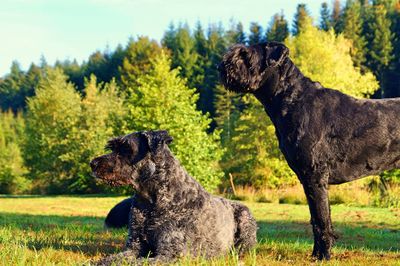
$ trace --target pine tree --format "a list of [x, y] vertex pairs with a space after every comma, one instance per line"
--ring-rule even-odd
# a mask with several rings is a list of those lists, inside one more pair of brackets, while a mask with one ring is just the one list
[[194, 68], [193, 83], [193, 87], [196, 88], [197, 92], [199, 95], [199, 99], [197, 103], [197, 108], [205, 113], [208, 111], [208, 104], [209, 98], [208, 91], [211, 89], [206, 85], [208, 85], [205, 81], [205, 75], [206, 69], [210, 68], [211, 64], [209, 58], [209, 54], [207, 38], [206, 38], [203, 27], [201, 25], [199, 21], [194, 32], [194, 37], [196, 52], [199, 55], [196, 66]]
[[[191, 34], [189, 27], [186, 23], [185, 25], [180, 25], [177, 29], [173, 31], [173, 34], [165, 36], [169, 38], [163, 38], [163, 46], [171, 50], [172, 54], [172, 67], [174, 68], [179, 67], [181, 70], [181, 75], [188, 79], [188, 83], [192, 88], [196, 84], [196, 80], [195, 74], [197, 66], [199, 56], [196, 51], [195, 41]], [[172, 40], [172, 35], [174, 38]]]
[[240, 44], [245, 44], [246, 42], [246, 35], [244, 31], [243, 24], [240, 22], [231, 21], [230, 27], [225, 33], [225, 37], [227, 44], [229, 47], [235, 44], [242, 43]]
[[169, 131], [170, 135], [174, 137], [174, 141], [171, 148], [184, 167], [208, 190], [214, 190], [220, 181], [221, 173], [217, 164], [221, 156], [221, 151], [219, 147], [218, 134], [214, 133], [210, 135], [206, 134], [211, 120], [196, 109], [196, 103], [198, 96], [193, 89], [189, 89], [186, 84], [184, 79], [180, 78], [179, 69], [170, 69], [171, 60], [163, 53], [153, 62], [151, 71], [147, 74], [139, 78], [137, 88], [132, 88], [131, 96], [127, 100], [128, 111], [127, 120], [129, 128], [127, 132], [143, 130], [151, 130], [164, 129]]
[[22, 85], [24, 81], [24, 74], [20, 67], [18, 62], [14, 61], [11, 66], [10, 74], [5, 77], [5, 79], [0, 82], [0, 109], [5, 110], [12, 109], [15, 113], [19, 109], [24, 106], [24, 100], [25, 100], [23, 91], [21, 91]]
[[216, 109], [215, 118], [216, 124], [218, 129], [221, 130], [221, 142], [224, 147], [231, 139], [233, 134], [234, 126], [238, 117], [240, 113], [244, 108], [241, 95], [227, 90], [221, 85], [218, 85], [216, 88], [215, 111]]
[[361, 6], [360, 2], [357, 0], [348, 0], [345, 7], [344, 12], [344, 24], [343, 33], [346, 38], [352, 41], [351, 54], [353, 61], [355, 66], [364, 70], [366, 43], [367, 45], [365, 38], [363, 34], [363, 20]]
[[371, 11], [371, 15], [370, 19], [367, 23], [368, 28], [367, 33], [367, 43], [368, 51], [366, 57], [367, 61], [367, 65], [373, 72], [378, 78], [378, 79], [382, 81], [382, 76], [389, 64], [392, 59], [392, 55], [393, 47], [392, 45], [393, 35], [391, 31], [391, 22], [388, 17], [388, 12], [385, 5], [385, 1], [381, 0], [374, 1]]
[[[223, 29], [221, 25], [210, 25], [207, 36], [208, 36], [209, 65], [205, 70], [205, 84], [207, 84], [207, 97], [205, 97], [207, 106], [207, 111], [211, 118], [215, 118], [215, 110], [216, 94], [217, 86], [219, 83], [219, 74], [217, 70], [216, 65], [220, 63], [223, 55], [227, 48], [226, 40]], [[210, 129], [213, 130], [216, 125], [214, 120], [211, 124]]]
[[305, 4], [298, 4], [295, 15], [294, 16], [293, 27], [292, 31], [293, 35], [297, 35], [301, 30], [304, 25], [308, 19], [311, 19], [309, 12]]
[[332, 25], [336, 33], [341, 33], [343, 30], [343, 17], [341, 5], [340, 0], [334, 0], [333, 3], [332, 15], [331, 17]]
[[391, 29], [394, 35], [393, 44], [393, 58], [390, 65], [388, 70], [385, 74], [385, 87], [384, 96], [385, 98], [400, 97], [400, 82], [399, 84], [400, 76], [400, 17], [400, 2], [397, 2], [393, 7], [390, 13], [390, 16], [392, 27]]
[[256, 22], [252, 22], [250, 25], [249, 43], [249, 45], [251, 45], [259, 43], [263, 41], [262, 34], [262, 27]]
[[270, 24], [267, 30], [266, 36], [266, 40], [270, 41], [274, 41], [283, 42], [289, 35], [288, 23], [284, 17], [284, 16], [283, 12], [282, 14], [276, 14], [274, 15]]
[[320, 29], [327, 31], [333, 28], [331, 19], [330, 12], [328, 5], [325, 1], [321, 4], [320, 19]]

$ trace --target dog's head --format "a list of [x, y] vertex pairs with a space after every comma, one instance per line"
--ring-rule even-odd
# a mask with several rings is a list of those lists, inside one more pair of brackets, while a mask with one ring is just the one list
[[90, 162], [91, 167], [94, 175], [112, 185], [130, 185], [137, 187], [141, 175], [144, 178], [150, 176], [155, 170], [155, 165], [152, 160], [154, 156], [156, 156], [167, 147], [168, 144], [172, 142], [172, 137], [168, 135], [168, 131], [144, 131], [142, 132], [137, 132], [124, 136], [114, 138], [108, 141], [106, 148], [110, 150], [110, 153], [97, 157]]
[[288, 57], [289, 51], [285, 45], [277, 42], [267, 42], [249, 46], [238, 44], [233, 46], [229, 50], [223, 57], [222, 61], [218, 67], [221, 81], [228, 90], [245, 93], [255, 91], [261, 87], [271, 74], [272, 70], [282, 64], [284, 60]]

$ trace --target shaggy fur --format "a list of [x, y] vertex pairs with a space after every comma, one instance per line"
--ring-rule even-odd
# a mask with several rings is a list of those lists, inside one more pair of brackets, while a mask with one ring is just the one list
[[134, 197], [131, 212], [128, 237], [125, 252], [104, 258], [98, 264], [107, 265], [125, 260], [132, 264], [138, 259], [150, 256], [150, 261], [169, 262], [183, 255], [199, 255], [210, 257], [227, 254], [231, 248], [235, 247], [241, 252], [250, 249], [256, 242], [256, 233], [257, 225], [248, 208], [241, 204], [211, 195], [188, 174], [171, 152], [167, 145], [173, 140], [166, 131], [152, 131], [148, 132], [139, 132], [110, 140], [107, 146], [113, 152], [96, 158], [90, 163], [95, 176], [113, 185], [131, 185], [137, 192]]
[[120, 202], [111, 209], [106, 217], [105, 222], [105, 224], [104, 222], [106, 228], [119, 228], [128, 227], [129, 221], [129, 215], [131, 207], [133, 203], [133, 197], [130, 197]]
[[383, 171], [400, 167], [400, 99], [385, 99], [379, 100], [357, 99], [335, 90], [324, 88], [318, 82], [314, 82], [304, 76], [288, 57], [288, 48], [279, 43], [270, 42], [251, 46], [235, 45], [225, 54], [219, 68], [222, 83], [229, 90], [244, 93], [252, 93], [262, 104], [275, 126], [280, 148], [290, 166], [297, 175], [303, 186], [309, 205], [314, 236], [313, 256], [322, 259], [329, 259], [331, 248], [336, 237], [332, 228], [328, 194], [328, 184], [340, 184], [370, 175], [378, 174]]

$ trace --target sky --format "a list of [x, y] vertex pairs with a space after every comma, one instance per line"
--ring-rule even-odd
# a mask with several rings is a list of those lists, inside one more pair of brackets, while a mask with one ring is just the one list
[[325, 0], [197, 0], [53, 0], [0, 0], [0, 77], [9, 72], [12, 61], [18, 61], [22, 69], [26, 70], [32, 62], [38, 64], [43, 56], [49, 64], [53, 64], [56, 60], [77, 59], [79, 63], [88, 58], [90, 54], [98, 50], [113, 49], [119, 44], [125, 46], [131, 37], [144, 36], [160, 41], [165, 31], [172, 22], [176, 24], [181, 22], [188, 23], [192, 29], [199, 20], [205, 28], [210, 24], [222, 22], [225, 27], [229, 27], [231, 20], [243, 22], [244, 29], [248, 29], [251, 22], [259, 22], [265, 30], [274, 14], [283, 12], [291, 24], [298, 3], [305, 3], [314, 19], [318, 19], [321, 4]]

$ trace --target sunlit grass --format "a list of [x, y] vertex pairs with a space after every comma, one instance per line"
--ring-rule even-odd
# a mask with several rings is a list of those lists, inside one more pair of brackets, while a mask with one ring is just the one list
[[[0, 197], [0, 265], [86, 265], [104, 255], [118, 252], [122, 250], [125, 242], [126, 230], [104, 230], [103, 225], [104, 217], [112, 206], [124, 198], [122, 197], [36, 197], [29, 196], [25, 197]], [[255, 250], [241, 258], [234, 253], [224, 257], [207, 260], [201, 257], [195, 258], [185, 257], [174, 264], [178, 265], [235, 265], [239, 263], [243, 265], [300, 265], [321, 264], [311, 260], [312, 236], [307, 205], [300, 205], [269, 203], [243, 202], [250, 207], [259, 224], [258, 237], [259, 243]], [[344, 205], [334, 205], [331, 209], [335, 228], [340, 237], [333, 251], [333, 259], [328, 263], [321, 263], [325, 265], [400, 265], [400, 209], [392, 209], [361, 207], [352, 207]]]

